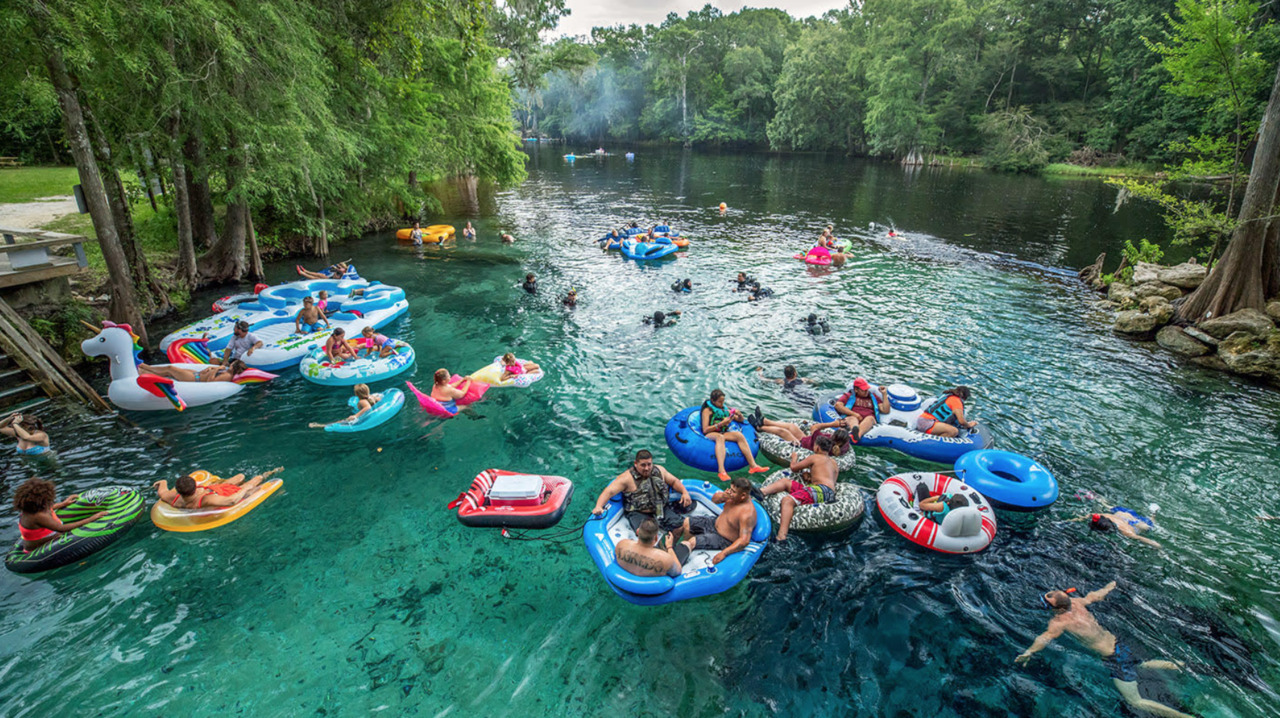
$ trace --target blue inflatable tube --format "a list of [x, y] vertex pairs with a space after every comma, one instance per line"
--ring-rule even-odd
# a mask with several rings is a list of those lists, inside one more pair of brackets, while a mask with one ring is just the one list
[[627, 239], [622, 243], [621, 252], [625, 258], [636, 260], [651, 260], [663, 258], [674, 254], [679, 248], [667, 238], [659, 238], [653, 243]]
[[[403, 390], [393, 388], [382, 391], [382, 398], [375, 406], [352, 423], [343, 422], [336, 422], [325, 426], [325, 432], [346, 433], [352, 433], [372, 429], [385, 423], [397, 414], [403, 407], [405, 402]], [[348, 407], [354, 412], [359, 400], [353, 396], [348, 399]]]
[[954, 463], [957, 477], [976, 489], [993, 504], [1001, 508], [1024, 511], [1034, 511], [1048, 507], [1057, 500], [1059, 493], [1058, 484], [1052, 474], [1035, 460], [1012, 452], [995, 450], [980, 450], [964, 454]]
[[[685, 562], [684, 573], [677, 577], [643, 577], [634, 575], [617, 565], [614, 548], [616, 541], [635, 537], [623, 515], [621, 497], [616, 495], [609, 503], [603, 516], [592, 516], [584, 525], [583, 538], [589, 553], [608, 586], [623, 599], [635, 605], [651, 606], [707, 596], [726, 591], [740, 582], [757, 562], [769, 539], [772, 529], [768, 513], [755, 501], [756, 521], [749, 544], [741, 551], [728, 555], [718, 564], [711, 564], [712, 551], [694, 551]], [[687, 481], [683, 485], [698, 505], [693, 513], [718, 515], [722, 508], [710, 501], [717, 489], [708, 482]]]
[[[700, 406], [683, 410], [675, 415], [666, 425], [665, 434], [666, 441], [673, 454], [683, 463], [696, 469], [714, 473], [719, 471], [715, 455], [715, 442], [702, 434], [701, 427]], [[724, 466], [727, 473], [747, 467], [748, 462], [735, 442], [726, 441]], [[759, 453], [759, 442], [755, 428], [745, 423], [733, 422], [729, 429], [741, 432], [747, 440], [753, 457]]]
[[[882, 417], [877, 410], [878, 424], [868, 431], [855, 446], [862, 448], [890, 448], [919, 459], [944, 464], [953, 464], [962, 456], [971, 452], [990, 448], [993, 444], [993, 440], [984, 423], [958, 437], [943, 437], [916, 431], [913, 417], [903, 421], [892, 421], [892, 417]], [[820, 398], [812, 412], [813, 420], [820, 422], [831, 422], [839, 416], [834, 407], [835, 400], [845, 392], [836, 392]]]

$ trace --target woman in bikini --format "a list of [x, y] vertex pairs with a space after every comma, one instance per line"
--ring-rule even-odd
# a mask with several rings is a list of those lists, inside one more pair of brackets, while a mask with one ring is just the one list
[[248, 369], [247, 365], [240, 359], [235, 359], [227, 366], [209, 366], [198, 370], [190, 369], [177, 365], [150, 366], [144, 363], [138, 366], [139, 372], [163, 377], [179, 381], [204, 383], [215, 382], [234, 382], [237, 376]]
[[49, 451], [49, 438], [39, 418], [33, 415], [24, 415], [16, 412], [0, 421], [0, 434], [13, 437], [17, 440], [17, 453], [25, 455], [39, 455]]

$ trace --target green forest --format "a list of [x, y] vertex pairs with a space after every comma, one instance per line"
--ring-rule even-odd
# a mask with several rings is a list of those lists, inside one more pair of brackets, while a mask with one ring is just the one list
[[818, 18], [796, 19], [779, 10], [749, 9], [726, 15], [710, 6], [681, 18], [672, 13], [661, 25], [597, 28], [586, 38], [556, 40], [525, 61], [537, 70], [517, 74], [518, 117], [526, 133], [589, 142], [646, 140], [919, 159], [940, 155], [978, 155], [992, 168], [1033, 170], [1087, 148], [1094, 154], [1150, 163], [1214, 161], [1198, 170], [1218, 175], [1235, 139], [1252, 135], [1270, 90], [1271, 70], [1280, 55], [1272, 6], [1241, 0], [868, 0]]

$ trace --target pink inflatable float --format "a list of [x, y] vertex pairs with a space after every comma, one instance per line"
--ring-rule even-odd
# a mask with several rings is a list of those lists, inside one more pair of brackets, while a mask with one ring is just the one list
[[832, 262], [832, 258], [830, 252], [827, 248], [819, 246], [815, 246], [806, 254], [795, 254], [792, 258], [804, 260], [808, 264], [822, 266], [829, 266]]
[[[473, 380], [464, 396], [453, 402], [442, 403], [431, 397], [429, 393], [424, 393], [419, 390], [410, 382], [406, 382], [407, 387], [417, 399], [422, 408], [430, 414], [443, 418], [452, 418], [457, 414], [458, 408], [474, 402], [480, 399], [488, 389], [489, 385], [483, 382]], [[466, 378], [455, 374], [451, 376], [450, 383], [456, 385]]]

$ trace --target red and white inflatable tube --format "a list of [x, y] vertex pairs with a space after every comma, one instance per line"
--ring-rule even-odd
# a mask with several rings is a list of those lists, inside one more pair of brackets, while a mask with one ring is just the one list
[[543, 529], [553, 526], [562, 518], [570, 502], [573, 492], [573, 483], [568, 478], [557, 476], [536, 476], [542, 481], [543, 489], [537, 504], [529, 505], [497, 505], [490, 499], [490, 492], [496, 480], [503, 476], [526, 477], [531, 475], [498, 469], [487, 469], [475, 477], [469, 489], [448, 505], [449, 509], [457, 508], [459, 521], [469, 527], [489, 527]]
[[[985, 498], [975, 489], [956, 478], [936, 473], [912, 473], [895, 475], [885, 480], [878, 489], [876, 499], [881, 516], [892, 529], [913, 543], [942, 553], [963, 554], [980, 552], [989, 546], [996, 533], [997, 525], [993, 509]], [[919, 500], [915, 493], [920, 483], [926, 484], [931, 495], [946, 494], [964, 495], [970, 501], [968, 506], [951, 510], [940, 524], [927, 517], [918, 508]]]

